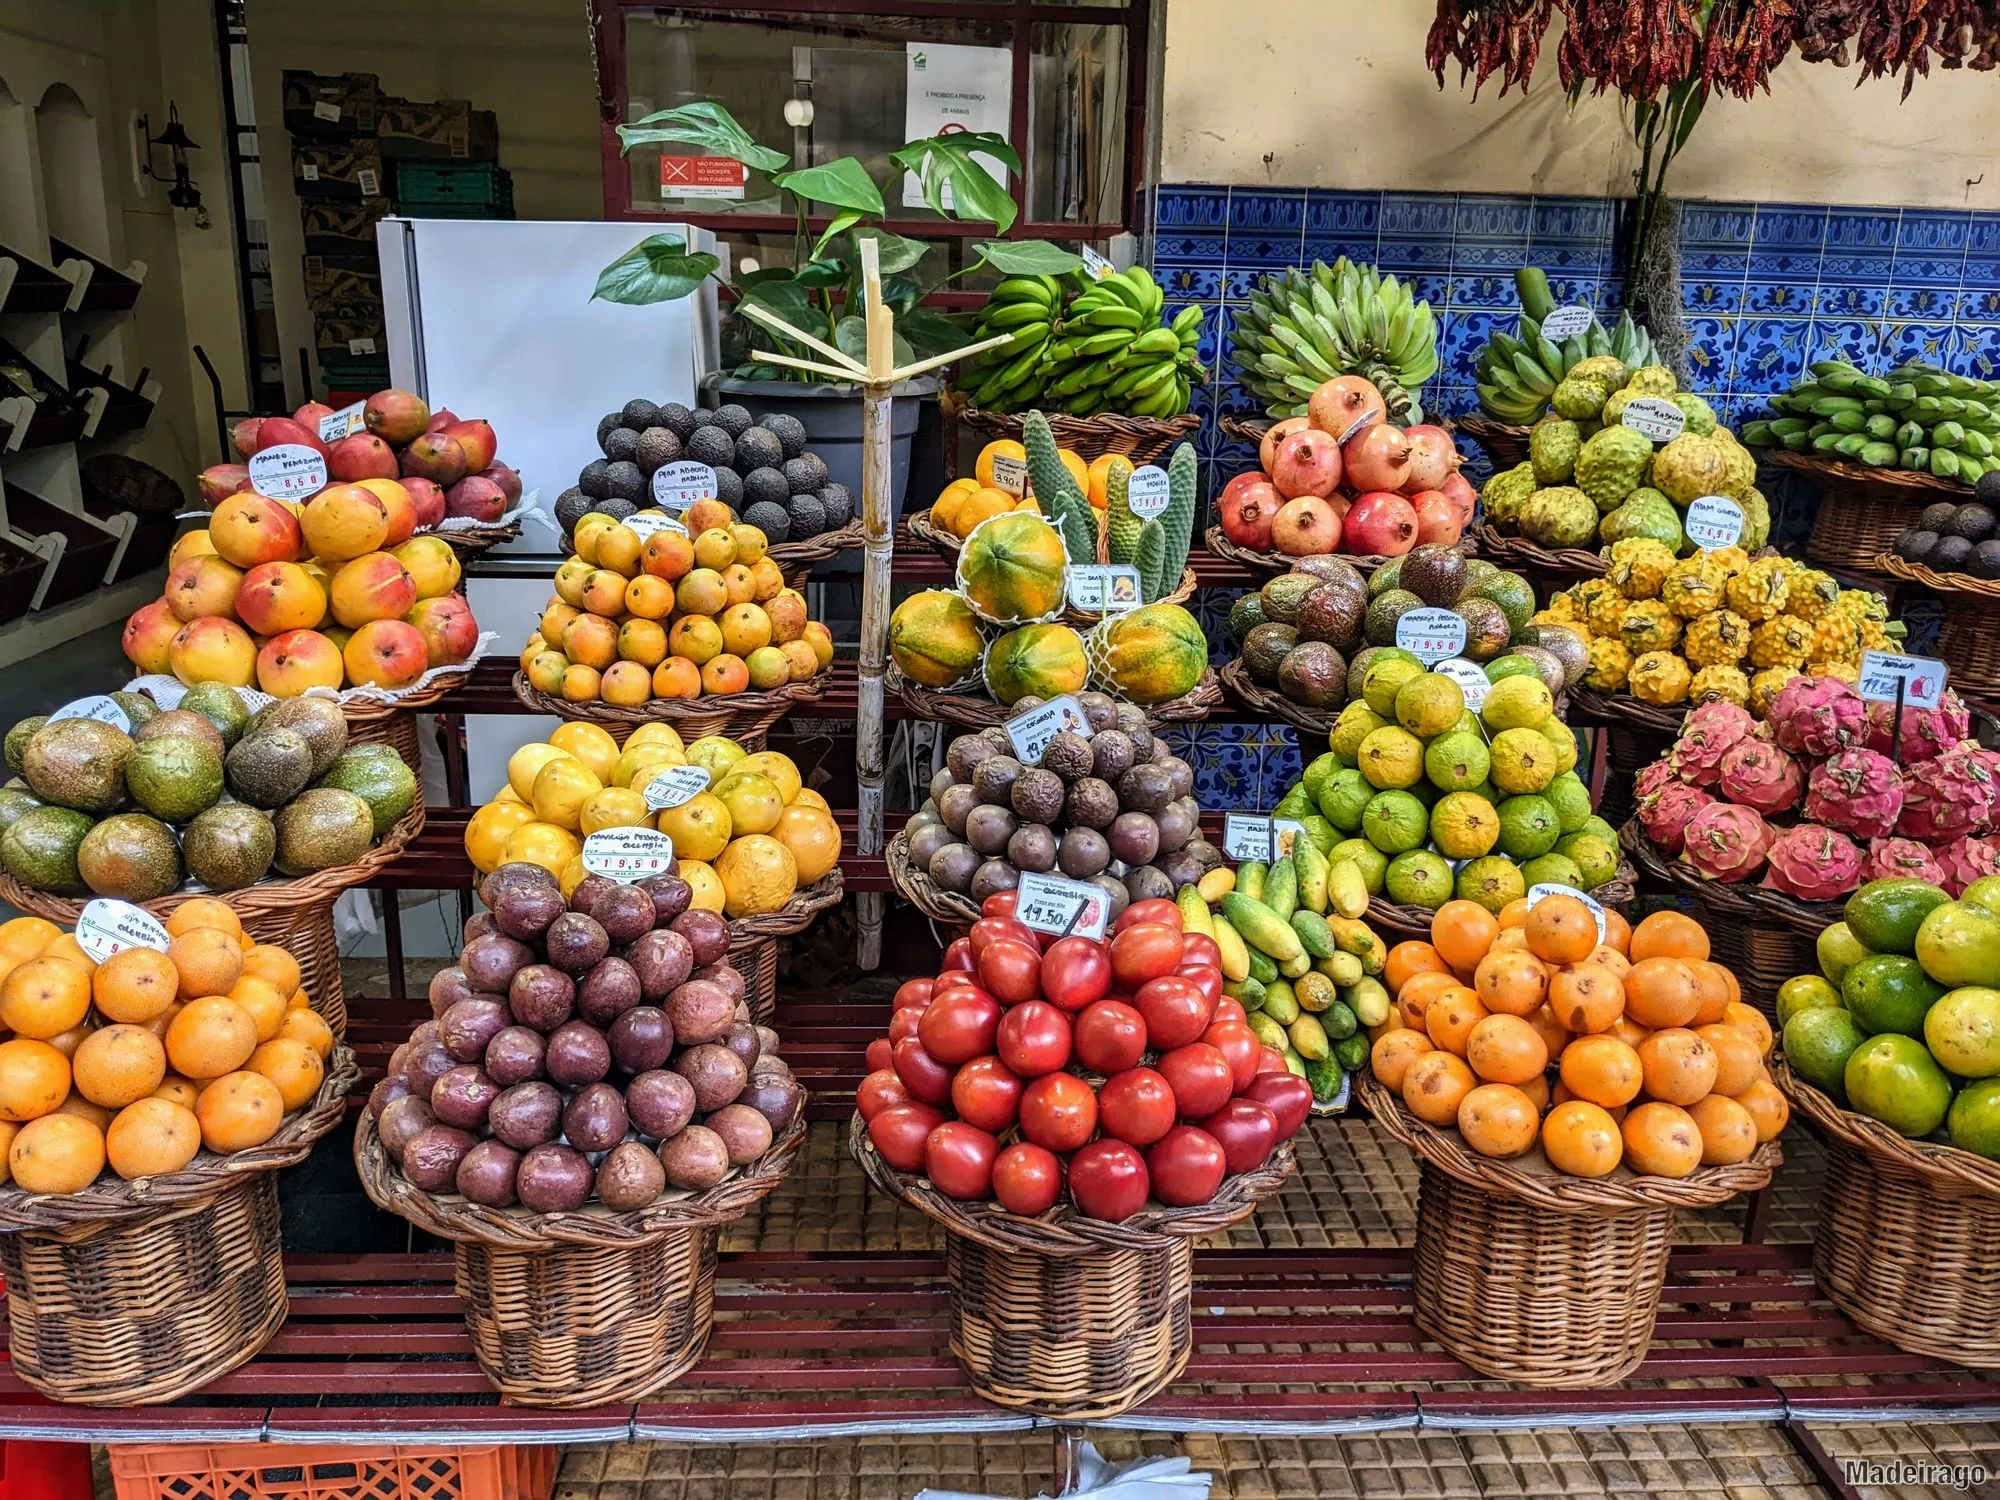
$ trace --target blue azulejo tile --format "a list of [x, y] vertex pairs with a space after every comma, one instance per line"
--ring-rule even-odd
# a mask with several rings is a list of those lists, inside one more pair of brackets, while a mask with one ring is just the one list
[[1163, 185], [1157, 191], [1157, 222], [1161, 229], [1220, 228], [1228, 223], [1228, 189], [1196, 185], [1188, 186]]
[[1514, 309], [1519, 306], [1512, 274], [1496, 272], [1455, 271], [1449, 278], [1449, 304], [1453, 309], [1467, 308]]
[[1560, 269], [1591, 275], [1601, 274], [1611, 258], [1609, 241], [1544, 243], [1532, 241], [1526, 261], [1553, 275]]
[[1266, 742], [1263, 772], [1263, 802], [1265, 807], [1275, 807], [1289, 789], [1300, 781], [1303, 772], [1304, 758], [1299, 741], [1299, 732], [1290, 725], [1273, 726], [1271, 739]]
[[1819, 279], [1822, 283], [1833, 282], [1885, 287], [1891, 279], [1894, 265], [1894, 251], [1877, 249], [1853, 253], [1839, 252], [1830, 246], [1820, 263]]
[[1844, 359], [1871, 373], [1880, 372], [1881, 362], [1882, 325], [1877, 322], [1842, 318], [1816, 318], [1811, 325], [1807, 347], [1807, 363], [1836, 359]]
[[1972, 278], [1968, 276], [1966, 288], [1958, 294], [1956, 321], [1962, 323], [1987, 323], [2000, 322], [2000, 285], [1984, 285], [1975, 289]]
[[1806, 318], [1745, 317], [1739, 320], [1729, 390], [1733, 394], [1786, 390], [1796, 383], [1804, 369], [1811, 325]]
[[1331, 266], [1343, 257], [1357, 263], [1374, 263], [1377, 258], [1378, 240], [1372, 231], [1363, 236], [1327, 238], [1315, 238], [1309, 234], [1302, 244], [1299, 263], [1302, 267], [1309, 267], [1317, 261]]
[[1687, 204], [1682, 213], [1681, 237], [1684, 245], [1749, 245], [1753, 235], [1755, 210], [1752, 206], [1709, 202]]
[[1384, 272], [1427, 271], [1444, 271], [1449, 268], [1452, 248], [1448, 235], [1440, 238], [1392, 237], [1385, 234], [1380, 241], [1377, 250], [1377, 264]]
[[1945, 211], [1922, 209], [1903, 209], [1899, 218], [1897, 240], [1899, 250], [1907, 248], [1932, 253], [1957, 252], [1962, 256], [1967, 246], [1972, 216], [1968, 210]]
[[1231, 189], [1229, 196], [1228, 222], [1233, 240], [1244, 232], [1272, 234], [1288, 231], [1296, 235], [1303, 229], [1305, 197], [1304, 190], [1262, 189], [1236, 187]]
[[1271, 274], [1270, 268], [1256, 267], [1237, 268], [1233, 267], [1223, 273], [1222, 290], [1224, 299], [1232, 303], [1246, 302], [1251, 292], [1259, 289], [1267, 276]]
[[1233, 438], [1226, 438], [1218, 450], [1216, 458], [1224, 473], [1224, 482], [1240, 474], [1257, 470], [1259, 466], [1258, 448], [1256, 444]]
[[1533, 223], [1533, 200], [1524, 196], [1461, 194], [1457, 196], [1454, 217], [1454, 234], [1460, 239], [1527, 239]]
[[1681, 267], [1683, 280], [1741, 280], [1747, 277], [1749, 264], [1747, 246], [1687, 245], [1682, 250]]
[[1983, 324], [1962, 322], [1953, 329], [1951, 346], [1954, 356], [1946, 363], [1954, 371], [1980, 379], [1991, 380], [2000, 379], [2000, 322]]
[[1167, 297], [1184, 302], [1191, 301], [1214, 302], [1221, 299], [1223, 274], [1220, 265], [1161, 266], [1157, 278]]
[[1196, 799], [1205, 807], [1255, 810], [1261, 791], [1263, 748], [1260, 744], [1221, 740], [1216, 731], [1232, 726], [1208, 725], [1193, 762]]
[[1600, 199], [1537, 196], [1533, 201], [1530, 229], [1531, 237], [1538, 251], [1548, 242], [1563, 241], [1594, 243], [1608, 239], [1611, 233], [1612, 211], [1608, 201]]
[[1694, 389], [1704, 391], [1726, 389], [1734, 348], [1737, 320], [1733, 317], [1704, 317], [1688, 317], [1686, 322], [1690, 345], [1687, 357]]
[[1231, 366], [1226, 364], [1215, 385], [1214, 408], [1218, 415], [1244, 416], [1259, 414], [1262, 403], [1252, 392], [1245, 388]]
[[1451, 244], [1450, 259], [1453, 270], [1478, 270], [1484, 268], [1503, 268], [1509, 273], [1529, 262], [1528, 242], [1525, 237], [1509, 239], [1468, 239], [1462, 234]]
[[1960, 285], [1964, 270], [1965, 259], [1961, 253], [1954, 251], [1933, 252], [1915, 249], [1899, 249], [1891, 274], [1891, 284], [1896, 287], [1922, 285], [1955, 289]]
[[1801, 280], [1779, 280], [1753, 279], [1744, 285], [1741, 311], [1755, 315], [1806, 318], [1811, 317], [1814, 287], [1811, 276]]
[[1156, 237], [1153, 261], [1159, 266], [1198, 265], [1221, 266], [1226, 260], [1228, 243], [1225, 237], [1212, 233], [1175, 233]]
[[1683, 275], [1683, 306], [1688, 313], [1714, 316], [1737, 312], [1742, 309], [1746, 288], [1744, 282], [1737, 279], [1691, 278]]
[[1824, 242], [1829, 214], [1825, 207], [1781, 204], [1759, 204], [1755, 211], [1753, 244], [1760, 250], [1767, 246], [1802, 247], [1817, 248]]
[[1752, 248], [1747, 268], [1750, 279], [1801, 285], [1809, 293], [1819, 274], [1822, 258], [1818, 247], [1766, 246], [1760, 244]]
[[1882, 211], [1859, 209], [1835, 208], [1829, 211], [1824, 242], [1830, 255], [1837, 249], [1849, 253], [1891, 249], [1896, 244], [1898, 213], [1893, 210]]
[[1550, 290], [1558, 305], [1576, 303], [1596, 308], [1602, 291], [1602, 284], [1597, 276], [1584, 274], [1550, 274], [1549, 279]]
[[1875, 318], [1881, 315], [1887, 300], [1886, 283], [1863, 284], [1827, 281], [1823, 279], [1814, 294], [1814, 314], [1816, 318]]
[[1301, 243], [1296, 234], [1287, 236], [1256, 231], [1233, 232], [1227, 246], [1227, 263], [1230, 268], [1251, 267], [1279, 269], [1298, 264]]
[[1444, 319], [1440, 349], [1440, 367], [1445, 379], [1467, 383], [1473, 382], [1479, 356], [1496, 328], [1511, 332], [1515, 322], [1514, 315], [1496, 310], [1452, 309]]
[[1969, 256], [1995, 258], [2000, 256], [2000, 213], [1976, 212], [1971, 215], [1968, 227], [1967, 250]]
[[1926, 323], [1948, 323], [1954, 320], [1957, 303], [1957, 289], [1948, 287], [1895, 285], [1887, 292], [1886, 315], [1890, 320]]
[[1883, 356], [1892, 365], [1909, 360], [1918, 360], [1954, 368], [1954, 348], [1953, 329], [1947, 325], [1923, 322], [1890, 320], [1884, 323]]
[[1448, 275], [1403, 273], [1398, 275], [1398, 279], [1407, 290], [1413, 300], [1426, 301], [1431, 305], [1434, 315], [1442, 313], [1448, 304], [1451, 292], [1451, 279]]
[[1455, 196], [1450, 194], [1413, 194], [1385, 192], [1382, 197], [1379, 231], [1384, 236], [1424, 236], [1449, 241], [1453, 232], [1455, 212]]
[[1382, 195], [1376, 191], [1316, 190], [1307, 193], [1305, 217], [1305, 231], [1308, 238], [1341, 237], [1364, 237], [1372, 239], [1379, 229]]

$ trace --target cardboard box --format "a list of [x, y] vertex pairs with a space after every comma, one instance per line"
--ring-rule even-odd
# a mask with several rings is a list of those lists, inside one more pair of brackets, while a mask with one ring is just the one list
[[320, 75], [306, 71], [284, 70], [282, 77], [283, 116], [286, 129], [295, 135], [322, 138], [373, 137], [378, 127], [381, 99], [378, 75], [367, 73]]
[[384, 95], [376, 133], [386, 160], [427, 159], [467, 161], [497, 161], [497, 120], [490, 111], [475, 111], [468, 100], [413, 101]]
[[374, 261], [377, 251], [376, 223], [390, 210], [385, 200], [370, 199], [353, 202], [303, 199], [299, 202], [305, 250], [308, 255]]
[[291, 152], [295, 191], [300, 198], [354, 202], [382, 200], [382, 212], [387, 212], [388, 185], [378, 142], [372, 139], [343, 142], [314, 143], [294, 141]]

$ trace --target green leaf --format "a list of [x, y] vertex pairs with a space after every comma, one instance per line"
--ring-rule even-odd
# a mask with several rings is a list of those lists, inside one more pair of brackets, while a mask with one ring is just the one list
[[[840, 319], [835, 330], [834, 344], [842, 352], [865, 364], [868, 357], [866, 323], [862, 316], [850, 315]], [[912, 348], [899, 331], [892, 336], [892, 359], [898, 366], [914, 360]]]
[[783, 279], [763, 280], [747, 287], [739, 280], [740, 302], [755, 303], [796, 325], [813, 319], [808, 290], [785, 269]]
[[634, 123], [616, 127], [626, 153], [640, 145], [669, 144], [694, 144], [768, 174], [787, 166], [790, 156], [757, 144], [723, 107], [712, 102], [703, 101], [651, 114]]
[[[975, 154], [996, 160], [1018, 175], [1022, 168], [1018, 155], [1003, 137], [991, 132], [965, 132], [931, 137], [911, 143], [891, 156], [893, 162], [918, 175], [927, 204], [934, 210], [963, 221], [987, 220], [1003, 234], [1014, 222], [1019, 211], [1005, 190], [975, 158]], [[947, 207], [947, 190], [952, 201]]]
[[810, 201], [880, 217], [886, 210], [879, 190], [858, 161], [850, 156], [829, 163], [777, 174], [772, 177], [773, 184]]
[[965, 345], [970, 340], [966, 330], [951, 317], [920, 307], [898, 316], [896, 330], [904, 336], [919, 355], [926, 357], [945, 353]]
[[806, 288], [819, 289], [837, 285], [846, 279], [849, 269], [844, 261], [835, 259], [813, 261], [798, 270], [796, 281]]
[[907, 238], [881, 228], [872, 226], [856, 230], [851, 236], [857, 246], [855, 260], [859, 261], [858, 243], [866, 239], [874, 239], [878, 245], [880, 273], [886, 278], [914, 268], [933, 247], [928, 243]]
[[602, 270], [592, 297], [621, 304], [643, 305], [681, 299], [693, 293], [721, 264], [715, 255], [705, 252], [688, 252], [685, 242], [678, 236], [663, 234], [651, 236]]
[[1006, 276], [1063, 275], [1081, 269], [1084, 263], [1081, 257], [1046, 241], [1025, 240], [1021, 241], [986, 241], [974, 246], [978, 257]]
[[859, 212], [847, 211], [838, 215], [832, 220], [811, 252], [812, 257], [816, 259], [824, 255], [831, 241], [859, 222], [862, 216]]
[[916, 307], [923, 295], [922, 287], [912, 278], [905, 276], [885, 276], [882, 285], [883, 302], [900, 317]]

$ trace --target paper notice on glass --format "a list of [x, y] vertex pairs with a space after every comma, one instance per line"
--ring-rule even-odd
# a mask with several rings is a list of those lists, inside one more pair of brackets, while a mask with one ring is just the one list
[[[1007, 137], [1011, 115], [1012, 57], [1010, 49], [947, 44], [911, 42], [906, 45], [906, 140], [914, 141], [946, 133], [990, 132]], [[923, 207], [926, 201], [922, 182], [915, 173], [904, 173], [902, 206]], [[1003, 188], [1008, 184], [1004, 165], [983, 155], [974, 158]], [[951, 188], [944, 187], [944, 204], [952, 206]]]

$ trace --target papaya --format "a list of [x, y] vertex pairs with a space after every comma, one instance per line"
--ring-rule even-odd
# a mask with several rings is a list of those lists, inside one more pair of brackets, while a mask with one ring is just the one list
[[896, 607], [889, 622], [889, 645], [892, 659], [908, 679], [929, 688], [947, 688], [975, 675], [985, 643], [978, 620], [964, 598], [952, 591], [932, 590], [912, 594]]
[[1197, 686], [1208, 663], [1208, 644], [1199, 624], [1188, 611], [1174, 604], [1157, 604], [1109, 617], [1091, 635], [1096, 687], [1112, 695], [1140, 705], [1161, 703], [1184, 696]]
[[1055, 613], [1064, 603], [1067, 556], [1062, 540], [1053, 526], [1036, 514], [1016, 510], [990, 519], [975, 528], [960, 551], [956, 582], [973, 610], [982, 618], [999, 625], [1038, 620]]
[[1089, 674], [1082, 639], [1076, 632], [1061, 624], [1030, 624], [999, 636], [988, 649], [985, 664], [986, 683], [996, 700], [1008, 706], [1028, 695], [1047, 698], [1083, 690]]

